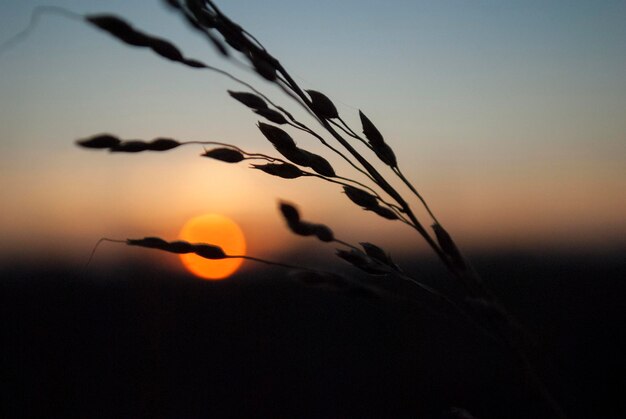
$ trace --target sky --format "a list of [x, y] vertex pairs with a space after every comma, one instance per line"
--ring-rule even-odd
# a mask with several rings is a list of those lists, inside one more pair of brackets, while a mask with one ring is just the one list
[[[623, 245], [626, 234], [626, 85], [626, 1], [320, 1], [266, 0], [262, 2], [234, 0], [218, 2], [226, 13], [260, 39], [303, 87], [327, 93], [354, 129], [359, 131], [358, 109], [364, 110], [399, 156], [399, 164], [464, 249], [475, 251], [518, 249], [601, 251]], [[144, 50], [130, 48], [82, 22], [54, 15], [44, 16], [27, 39], [0, 54], [0, 251], [1, 261], [30, 256], [83, 262], [99, 237], [127, 238], [155, 235], [173, 239], [187, 219], [206, 213], [220, 213], [238, 222], [247, 237], [249, 253], [261, 256], [277, 255], [300, 248], [332, 253], [334, 248], [290, 235], [277, 211], [278, 198], [297, 203], [306, 219], [330, 225], [339, 237], [352, 242], [373, 241], [397, 253], [428, 252], [418, 236], [401, 223], [382, 220], [353, 206], [334, 185], [313, 180], [280, 180], [246, 168], [246, 164], [230, 165], [201, 158], [202, 146], [185, 147], [166, 153], [115, 155], [76, 148], [73, 141], [106, 131], [124, 138], [149, 140], [161, 136], [185, 140], [223, 141], [251, 151], [274, 153], [257, 129], [255, 115], [225, 94], [242, 87], [215, 73], [192, 70], [161, 59]], [[27, 26], [32, 9], [39, 4], [53, 4], [81, 14], [107, 12], [123, 16], [140, 29], [173, 41], [187, 54], [240, 76], [286, 107], [301, 112], [294, 103], [254, 74], [222, 60], [203, 39], [189, 30], [180, 18], [156, 1], [63, 1], [3, 0], [0, 4], [0, 44]], [[300, 146], [326, 156], [343, 176], [359, 178], [311, 138], [293, 134]], [[414, 199], [410, 201], [427, 225], [428, 219]], [[101, 257], [113, 254], [108, 246]]]

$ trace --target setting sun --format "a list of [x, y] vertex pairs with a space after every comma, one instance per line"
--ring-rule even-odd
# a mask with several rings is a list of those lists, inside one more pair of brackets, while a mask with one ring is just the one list
[[[236, 223], [227, 217], [217, 214], [206, 214], [188, 220], [182, 228], [179, 235], [179, 239], [193, 243], [202, 243], [211, 244], [221, 247], [227, 255], [245, 255], [246, 247], [245, 239], [242, 231]], [[186, 269], [200, 278], [211, 280], [223, 279], [231, 275], [241, 266], [243, 259], [239, 258], [219, 260], [209, 260], [194, 254], [183, 254], [179, 256]]]

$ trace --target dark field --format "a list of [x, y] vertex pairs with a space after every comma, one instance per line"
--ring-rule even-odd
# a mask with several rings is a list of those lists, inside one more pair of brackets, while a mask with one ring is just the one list
[[[154, 266], [123, 265], [110, 274], [91, 271], [79, 278], [75, 269], [47, 266], [25, 268], [5, 263], [0, 284], [1, 320], [2, 417], [169, 418], [258, 417], [280, 418], [407, 417], [441, 418], [450, 405], [466, 408], [479, 419], [548, 417], [543, 406], [506, 353], [452, 312], [434, 312], [438, 307], [408, 284], [382, 279], [376, 280], [390, 292], [377, 299], [365, 299], [302, 285], [287, 279], [281, 271], [261, 271], [254, 276], [241, 275], [217, 284], [163, 271]], [[621, 251], [599, 256], [564, 255], [556, 256], [509, 255], [473, 257], [476, 266], [507, 306], [537, 340], [533, 358], [542, 376], [571, 418], [623, 418], [626, 414], [626, 338], [624, 300], [626, 293], [626, 264]], [[421, 261], [419, 270], [428, 278], [446, 276], [428, 261]]]

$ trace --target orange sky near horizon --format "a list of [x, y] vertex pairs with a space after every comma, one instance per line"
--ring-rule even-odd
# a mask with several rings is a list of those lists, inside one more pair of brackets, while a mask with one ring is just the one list
[[[336, 31], [317, 34], [314, 25], [289, 25], [290, 38], [280, 32], [282, 18], [247, 2], [227, 2], [231, 17], [252, 29], [280, 57], [302, 86], [326, 92], [355, 130], [360, 131], [357, 109], [362, 108], [396, 151], [402, 169], [424, 195], [440, 219], [466, 251], [606, 249], [623, 247], [626, 243], [626, 88], [626, 51], [618, 4], [598, 8], [593, 15], [579, 3], [566, 10], [540, 4], [456, 8], [419, 2], [401, 2], [393, 9], [370, 4], [358, 8], [358, 16], [345, 15]], [[231, 165], [199, 157], [203, 147], [189, 146], [163, 153], [112, 154], [76, 148], [74, 140], [103, 132], [147, 140], [160, 136], [179, 139], [224, 141], [254, 152], [276, 153], [254, 126], [259, 118], [227, 95], [225, 91], [245, 89], [213, 73], [189, 70], [124, 45], [84, 24], [46, 17], [26, 41], [0, 56], [0, 191], [3, 203], [0, 212], [0, 260], [39, 255], [81, 263], [99, 237], [132, 238], [156, 235], [172, 240], [188, 218], [208, 213], [224, 214], [243, 228], [251, 255], [274, 256], [298, 247], [319, 246], [313, 239], [292, 236], [277, 211], [279, 198], [298, 204], [306, 220], [328, 224], [344, 241], [372, 241], [400, 254], [427, 251], [419, 236], [400, 223], [384, 220], [349, 203], [338, 186], [311, 179], [282, 180], [248, 168], [248, 162]], [[293, 110], [298, 108], [266, 82], [221, 60], [175, 16], [157, 7], [148, 17], [140, 6], [114, 0], [105, 6], [154, 33], [162, 33], [192, 55], [233, 71]], [[0, 42], [22, 29], [35, 0], [0, 6]], [[302, 148], [325, 155], [343, 176], [354, 176], [347, 166], [312, 139], [289, 130]], [[101, 2], [68, 0], [60, 3], [74, 10], [102, 10]], [[309, 13], [297, 18], [327, 23], [324, 8], [301, 4]], [[277, 5], [276, 9], [289, 16], [304, 12]], [[364, 23], [375, 21], [381, 26], [374, 34]], [[430, 224], [425, 213], [417, 210], [424, 224]], [[119, 252], [107, 247], [101, 257]], [[317, 59], [313, 67], [304, 50]], [[543, 15], [556, 16], [552, 22], [544, 21]], [[408, 198], [411, 194], [394, 181]], [[415, 43], [399, 42], [409, 36]], [[418, 210], [418, 200], [408, 199]]]

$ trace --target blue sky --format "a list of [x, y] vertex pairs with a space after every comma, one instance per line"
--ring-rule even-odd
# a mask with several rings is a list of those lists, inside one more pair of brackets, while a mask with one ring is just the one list
[[[476, 248], [521, 247], [584, 247], [622, 243], [626, 227], [626, 116], [626, 1], [302, 1], [272, 0], [260, 1], [222, 1], [223, 10], [262, 40], [304, 87], [324, 91], [336, 102], [341, 113], [358, 127], [357, 108], [367, 113], [396, 150], [403, 167], [463, 245]], [[6, 206], [0, 219], [0, 233], [13, 241], [0, 250], [8, 254], [32, 246], [33, 236], [45, 247], [64, 239], [76, 253], [100, 236], [173, 235], [186, 218], [205, 212], [221, 212], [238, 220], [250, 237], [252, 250], [261, 250], [264, 235], [284, 229], [274, 207], [277, 196], [298, 202], [313, 219], [345, 227], [344, 236], [362, 241], [375, 234], [387, 245], [405, 249], [416, 237], [398, 226], [362, 214], [328, 185], [281, 183], [240, 167], [228, 167], [196, 157], [200, 150], [180, 150], [164, 156], [112, 156], [75, 149], [73, 140], [108, 130], [125, 138], [149, 138], [161, 135], [184, 139], [212, 139], [235, 143], [250, 150], [271, 151], [256, 132], [254, 116], [228, 98], [224, 90], [240, 88], [218, 75], [185, 69], [140, 50], [127, 47], [83, 23], [48, 15], [25, 41], [0, 55], [0, 186]], [[243, 76], [286, 105], [290, 103], [268, 84], [224, 62], [175, 15], [161, 7], [160, 1], [5, 1], [0, 4], [0, 43], [22, 29], [36, 4], [55, 4], [77, 12], [112, 12], [126, 17], [138, 27], [172, 40], [188, 54]], [[277, 235], [272, 252], [291, 237], [286, 231]], [[322, 151], [310, 139], [297, 139], [310, 150]]]

